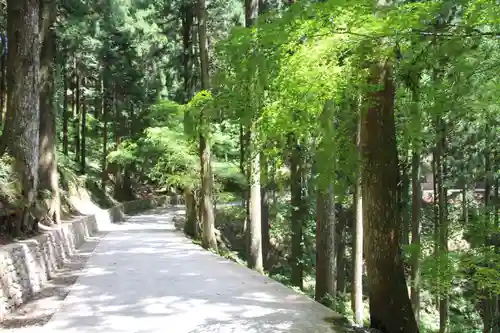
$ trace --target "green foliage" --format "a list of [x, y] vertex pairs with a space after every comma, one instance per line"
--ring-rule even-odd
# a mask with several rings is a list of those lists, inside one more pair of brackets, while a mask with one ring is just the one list
[[151, 125], [162, 125], [174, 127], [176, 126], [178, 127], [182, 122], [184, 114], [184, 106], [179, 104], [174, 101], [170, 100], [161, 100], [155, 104], [151, 105], [150, 111], [147, 116], [150, 121]]
[[[419, 152], [423, 174], [429, 175], [431, 155], [440, 137], [437, 120], [446, 122], [445, 187], [452, 189], [463, 183], [470, 189], [487, 179], [491, 185], [499, 179], [500, 109], [498, 98], [500, 13], [498, 4], [491, 0], [470, 0], [458, 2], [398, 2], [373, 14], [373, 1], [355, 0], [299, 1], [292, 6], [282, 6], [281, 1], [265, 1], [266, 9], [251, 29], [243, 26], [244, 4], [238, 0], [210, 2], [208, 27], [210, 39], [210, 67], [212, 88], [193, 95], [186, 86], [182, 26], [186, 6], [193, 6], [192, 2], [182, 0], [100, 1], [67, 0], [60, 3], [57, 31], [59, 52], [57, 90], [58, 132], [62, 132], [62, 115], [71, 113], [71, 105], [64, 110], [64, 99], [72, 105], [75, 77], [85, 78], [81, 92], [86, 110], [86, 177], [77, 175], [81, 162], [74, 152], [73, 139], [82, 129], [69, 125], [70, 148], [67, 156], [59, 152], [59, 170], [62, 189], [84, 182], [98, 188], [101, 175], [128, 171], [135, 183], [195, 190], [200, 186], [198, 141], [200, 133], [210, 139], [217, 202], [232, 201], [249, 185], [239, 169], [239, 130], [252, 130], [251, 150], [262, 151], [269, 161], [269, 171], [277, 198], [271, 209], [271, 235], [280, 259], [274, 272], [276, 279], [286, 282], [290, 276], [289, 257], [291, 233], [288, 201], [290, 134], [294, 134], [304, 151], [304, 165], [308, 179], [308, 218], [304, 225], [304, 263], [309, 284], [314, 273], [315, 255], [314, 191], [334, 184], [338, 202], [343, 202], [351, 192], [359, 162], [355, 145], [357, 121], [368, 105], [367, 95], [381, 89], [380, 83], [368, 84], [373, 65], [384, 62], [392, 69], [396, 93], [394, 100], [400, 168], [409, 165], [411, 153]], [[499, 252], [485, 244], [485, 237], [499, 230], [494, 203], [485, 208], [484, 200], [469, 190], [467, 197], [468, 225], [464, 224], [462, 203], [452, 197], [446, 205], [450, 252], [434, 252], [434, 218], [429, 207], [424, 207], [421, 244], [405, 247], [406, 259], [420, 252], [423, 286], [423, 331], [436, 329], [437, 316], [433, 302], [436, 295], [450, 295], [453, 331], [473, 331], [480, 321], [475, 305], [485, 292], [500, 293]], [[20, 196], [8, 156], [0, 159], [0, 192], [10, 203]], [[196, 91], [199, 87], [195, 45], [190, 78]], [[243, 217], [243, 212], [229, 212], [224, 228]], [[340, 309], [346, 302], [341, 296], [327, 302]], [[102, 170], [103, 159], [111, 164], [110, 170]], [[64, 91], [63, 73], [67, 78], [68, 91]], [[234, 231], [241, 237], [239, 226]], [[105, 121], [107, 137], [103, 137]]]
[[197, 134], [202, 133], [205, 135], [209, 135], [211, 131], [211, 127], [209, 123], [205, 121], [200, 121], [203, 119], [210, 119], [213, 115], [214, 110], [213, 105], [213, 100], [211, 92], [204, 90], [202, 90], [195, 95], [189, 102], [186, 106], [185, 113], [185, 118], [184, 126], [187, 135], [195, 137]]
[[123, 166], [131, 165], [133, 163], [137, 161], [136, 156], [137, 147], [137, 143], [130, 140], [125, 140], [113, 151], [109, 154], [107, 158], [109, 162], [119, 164]]
[[14, 162], [13, 158], [7, 155], [5, 155], [0, 158], [0, 193], [2, 202], [6, 202], [10, 204], [13, 204], [19, 200], [21, 194], [20, 189], [20, 185], [13, 170]]
[[[214, 103], [224, 114], [225, 118], [246, 127], [255, 122], [261, 144], [272, 143], [273, 147], [265, 151], [278, 167], [287, 164], [287, 137], [291, 132], [303, 142], [308, 156], [316, 156], [315, 174], [317, 187], [335, 183], [337, 193], [344, 196], [353, 182], [358, 161], [354, 144], [357, 118], [366, 107], [365, 94], [381, 89], [379, 84], [367, 84], [371, 64], [387, 60], [393, 70], [396, 89], [395, 110], [400, 167], [409, 166], [411, 153], [417, 151], [422, 160], [422, 170], [427, 174], [431, 171], [430, 156], [440, 135], [436, 127], [436, 119], [442, 119], [447, 125], [445, 188], [456, 188], [463, 180], [470, 186], [485, 179], [498, 179], [498, 153], [500, 114], [494, 95], [499, 88], [497, 56], [500, 46], [496, 38], [500, 22], [494, 15], [498, 10], [491, 1], [462, 1], [460, 11], [452, 11], [446, 2], [405, 2], [392, 5], [374, 15], [372, 2], [350, 0], [336, 1], [301, 1], [284, 11], [272, 11], [262, 15], [252, 29], [235, 27], [228, 38], [216, 44], [218, 69], [215, 76]], [[493, 214], [487, 215], [480, 200], [468, 196], [469, 224], [464, 226], [462, 221], [463, 207], [452, 198], [446, 203], [450, 251], [434, 253], [434, 219], [430, 211], [425, 215], [421, 245], [405, 247], [407, 260], [416, 252], [420, 253], [423, 286], [434, 295], [445, 294], [451, 297], [452, 329], [458, 331], [465, 326], [472, 329], [477, 322], [477, 309], [472, 305], [479, 295], [467, 296], [466, 289], [460, 287], [463, 281], [470, 281], [475, 287], [498, 293], [498, 254], [483, 245], [485, 237], [499, 229], [493, 225]], [[288, 208], [285, 203], [282, 208], [273, 207], [273, 236], [280, 237], [280, 244], [290, 245]], [[470, 318], [458, 320], [455, 311], [473, 313]], [[305, 228], [305, 240], [311, 236], [313, 229], [309, 224]], [[284, 268], [277, 274], [286, 280], [290, 273]], [[437, 29], [433, 25], [437, 16], [443, 21]], [[432, 325], [423, 324], [423, 330], [429, 327], [435, 328], [435, 320]], [[486, 161], [486, 155], [490, 160], [489, 171]], [[434, 301], [430, 296], [426, 306]]]
[[[108, 154], [108, 161], [124, 166], [133, 165], [142, 173], [146, 175], [155, 183], [160, 186], [171, 186], [183, 189], [195, 189], [199, 187], [199, 160], [197, 148], [197, 135], [200, 113], [211, 112], [212, 104], [212, 98], [210, 92], [202, 91], [195, 96], [188, 104], [182, 105], [170, 100], [162, 100], [152, 105], [148, 110], [145, 116], [152, 126], [145, 129], [142, 135], [137, 140], [125, 140], [117, 148]], [[213, 149], [215, 160], [213, 168], [217, 189], [222, 190], [226, 187], [235, 190], [241, 188], [245, 182], [233, 160], [239, 154], [234, 142], [234, 132], [217, 125], [211, 126]]]

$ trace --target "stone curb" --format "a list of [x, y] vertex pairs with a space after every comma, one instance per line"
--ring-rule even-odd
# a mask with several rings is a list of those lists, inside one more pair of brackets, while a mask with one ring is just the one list
[[153, 208], [182, 203], [182, 198], [178, 196], [162, 196], [149, 199], [137, 200], [119, 204], [109, 209], [90, 215], [80, 217], [73, 221], [61, 225], [33, 238], [6, 245], [0, 247], [0, 323], [9, 312], [11, 313], [34, 297], [64, 264], [84, 242], [101, 231], [100, 225], [108, 223], [115, 223], [125, 220], [126, 216]]

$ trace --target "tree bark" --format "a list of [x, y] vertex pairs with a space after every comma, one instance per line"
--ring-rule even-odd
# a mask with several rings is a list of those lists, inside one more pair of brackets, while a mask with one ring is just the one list
[[[103, 89], [102, 74], [100, 73], [99, 72], [98, 77], [95, 81], [95, 85], [94, 88], [97, 93], [94, 97], [94, 115], [95, 119], [101, 119], [102, 112], [103, 106]], [[99, 129], [97, 133], [100, 133]]]
[[56, 141], [57, 143], [56, 124], [57, 111], [54, 104], [55, 84], [55, 78], [54, 67], [56, 47], [56, 37], [54, 28], [57, 12], [57, 4], [55, 0], [42, 0], [40, 12], [40, 39], [42, 43], [40, 66], [41, 89], [40, 94], [40, 138], [39, 192], [48, 209], [46, 222], [50, 225], [53, 222], [60, 224], [60, 198], [58, 182]]
[[[494, 180], [492, 176], [492, 159], [490, 147], [490, 142], [487, 142], [484, 154], [485, 167], [484, 174], [485, 189], [484, 196], [484, 224], [483, 228], [484, 240], [484, 244], [486, 247], [489, 243], [491, 230], [495, 230], [497, 217], [492, 221], [492, 213], [495, 211], [493, 205], [496, 202], [491, 202], [492, 194], [495, 195], [496, 189], [493, 188]], [[486, 287], [481, 292], [483, 297], [481, 301], [482, 309], [483, 329], [483, 333], [493, 333], [498, 330], [496, 321], [498, 317], [498, 299], [496, 294], [490, 288]], [[489, 268], [493, 268], [490, 249], [486, 249], [484, 260], [485, 265]], [[489, 128], [485, 131], [489, 133]]]
[[[353, 310], [356, 324], [362, 327], [364, 319], [363, 290], [363, 233], [364, 235], [363, 226], [363, 205], [361, 173], [359, 168], [356, 176], [355, 201], [354, 199], [355, 207], [355, 232], [353, 245], [354, 263], [353, 261], [354, 269], [354, 273], [352, 291]], [[360, 138], [361, 130], [361, 123], [362, 117], [360, 116], [358, 121], [357, 138], [357, 144], [358, 154], [361, 154]]]
[[103, 148], [101, 160], [101, 187], [105, 189], [108, 178], [107, 162], [108, 148], [108, 116], [112, 108], [113, 101], [112, 96], [112, 92], [111, 81], [110, 77], [111, 73], [108, 62], [107, 57], [104, 60], [103, 83], [103, 104], [102, 117], [103, 125], [102, 142]]
[[[263, 271], [262, 245], [261, 230], [261, 197], [260, 174], [260, 155], [256, 149], [251, 149], [249, 159], [250, 191], [249, 209], [250, 215], [248, 230], [249, 248], [248, 259], [247, 261], [248, 267], [262, 273]], [[256, 141], [254, 128], [252, 129], [251, 142], [253, 143]]]
[[254, 24], [256, 19], [257, 19], [259, 12], [259, 1], [257, 0], [245, 0], [245, 25], [246, 27], [250, 27]]
[[261, 157], [260, 162], [261, 160], [261, 219], [262, 245], [263, 265], [266, 270], [270, 268], [269, 261], [269, 254], [271, 247], [270, 239], [269, 216], [270, 213], [269, 208], [269, 196], [268, 189], [269, 181], [268, 164], [268, 160], [265, 152], [260, 152]]
[[[410, 259], [411, 271], [410, 281], [411, 285], [410, 290], [410, 297], [416, 320], [418, 326], [420, 323], [420, 299], [421, 277], [420, 261], [421, 249], [421, 243], [420, 239], [421, 235], [422, 196], [422, 192], [420, 180], [421, 146], [420, 138], [415, 138], [412, 143], [411, 166], [411, 187], [412, 191], [411, 202], [411, 243], [413, 250], [412, 255]], [[420, 91], [419, 87], [420, 73], [416, 71], [412, 71], [409, 76], [408, 85], [411, 91], [414, 108], [412, 112], [414, 116], [414, 121], [419, 127], [421, 122], [420, 109]]]
[[[205, 248], [210, 248], [217, 251], [217, 244], [215, 234], [215, 217], [213, 203], [213, 185], [211, 153], [211, 148], [207, 133], [205, 133], [205, 127], [208, 127], [205, 113], [201, 112], [200, 117], [199, 151], [201, 170], [201, 184], [200, 203], [202, 214], [203, 234], [202, 243]], [[209, 60], [208, 51], [207, 28], [207, 9], [205, 0], [198, 0], [197, 6], [198, 28], [198, 35], [201, 77], [201, 89], [208, 90], [210, 85], [209, 80]]]
[[[248, 140], [246, 157], [248, 162], [249, 199], [248, 239], [249, 244], [248, 249], [248, 259], [247, 261], [248, 267], [263, 273], [262, 235], [261, 184], [260, 155], [257, 148], [258, 137], [255, 123], [255, 119], [260, 109], [259, 97], [258, 86], [258, 78], [255, 77], [259, 68], [249, 68], [248, 93], [253, 109], [249, 111], [252, 113], [247, 135]], [[258, 0], [245, 0], [245, 26], [250, 27], [254, 24], [258, 14], [259, 3]], [[255, 95], [257, 100], [253, 98]]]
[[337, 238], [336, 245], [337, 249], [336, 254], [336, 270], [337, 278], [336, 286], [337, 292], [341, 294], [345, 293], [346, 263], [345, 257], [346, 239], [347, 216], [345, 210], [342, 208], [340, 208], [338, 221], [337, 226], [338, 233], [336, 233]]
[[420, 321], [420, 244], [421, 212], [422, 192], [420, 182], [420, 154], [415, 147], [412, 156], [412, 173], [411, 177], [412, 191], [412, 232], [411, 243], [414, 248], [411, 260], [411, 301], [417, 323], [421, 322]]
[[381, 90], [367, 93], [368, 110], [362, 116], [360, 142], [363, 165], [361, 173], [363, 205], [365, 255], [368, 279], [370, 310], [370, 326], [386, 333], [415, 333], [419, 331], [416, 323], [408, 293], [404, 272], [404, 267], [399, 251], [400, 222], [398, 218], [397, 194], [398, 190], [398, 160], [394, 114], [395, 87], [392, 80], [392, 65], [386, 60], [379, 63], [371, 63], [370, 70], [370, 84], [384, 86]]
[[74, 66], [75, 78], [73, 96], [73, 124], [74, 134], [73, 132], [74, 138], [74, 153], [75, 151], [74, 161], [78, 163], [80, 159], [80, 100], [80, 78], [78, 70], [78, 64], [75, 58]]
[[[86, 100], [84, 95], [82, 93], [81, 102], [81, 147], [80, 166], [80, 170], [82, 174], [85, 174], [86, 164], [86, 128], [87, 106], [87, 100]], [[83, 87], [85, 87], [86, 81], [83, 77], [82, 82]]]
[[186, 219], [184, 226], [184, 232], [188, 235], [194, 238], [198, 238], [197, 212], [196, 205], [196, 201], [193, 190], [189, 189], [186, 189], [185, 192]]
[[303, 251], [302, 247], [303, 233], [303, 209], [302, 205], [304, 205], [302, 183], [303, 174], [302, 159], [302, 153], [300, 145], [295, 135], [291, 134], [289, 137], [289, 146], [291, 150], [290, 166], [291, 174], [291, 223], [292, 235], [291, 264], [292, 272], [291, 281], [293, 285], [303, 289], [303, 268], [302, 259]]
[[[249, 210], [248, 211], [249, 204], [248, 175], [245, 160], [246, 160], [247, 142], [244, 129], [243, 124], [240, 123], [239, 128], [239, 149], [240, 147], [239, 156], [239, 163], [240, 171], [244, 179], [243, 189], [242, 194], [242, 207], [245, 212], [245, 215], [243, 223], [243, 233], [247, 239], [248, 232], [247, 234]], [[248, 244], [246, 246], [248, 253]], [[246, 243], [249, 242], [245, 238]]]
[[[122, 137], [124, 128], [123, 124], [124, 120], [121, 114], [120, 106], [122, 105], [120, 99], [122, 96], [117, 93], [119, 85], [114, 85], [113, 98], [114, 132], [113, 130], [115, 146], [114, 148], [116, 152], [118, 149], [122, 141]], [[113, 163], [114, 169], [114, 178], [115, 182], [114, 187], [114, 197], [120, 201], [124, 201], [126, 200], [123, 189], [124, 189], [124, 180], [125, 168], [119, 164], [115, 162]]]
[[217, 244], [215, 234], [215, 219], [213, 206], [212, 193], [213, 189], [212, 184], [213, 179], [211, 165], [211, 151], [205, 136], [201, 134], [199, 135], [200, 142], [200, 155], [201, 171], [202, 183], [200, 197], [202, 216], [203, 233], [202, 242], [204, 248], [211, 249], [217, 251]]
[[438, 281], [440, 272], [439, 261], [439, 253], [440, 249], [439, 242], [439, 214], [440, 216], [438, 200], [439, 194], [439, 176], [438, 172], [440, 163], [439, 160], [439, 154], [435, 146], [432, 153], [432, 162], [433, 186], [433, 249], [433, 254], [437, 267], [434, 278], [435, 296], [435, 304], [437, 304], [437, 309], [439, 309], [439, 299], [440, 287]]
[[401, 236], [402, 234], [401, 241], [401, 245], [408, 245], [410, 242], [409, 236], [410, 232], [410, 225], [409, 202], [409, 191], [410, 179], [408, 173], [407, 161], [403, 165], [403, 170], [401, 174], [401, 192], [400, 196], [401, 200], [400, 205], [400, 210], [402, 229]]
[[0, 83], [0, 125], [3, 125], [6, 116], [7, 104], [7, 76], [6, 78], [7, 70], [7, 38], [6, 34], [0, 33], [1, 44], [2, 46], [2, 50], [0, 58], [0, 70], [1, 74]]
[[7, 0], [8, 22], [8, 44], [7, 77], [8, 86], [7, 113], [4, 132], [2, 136], [0, 152], [7, 150], [15, 159], [15, 169], [18, 173], [22, 191], [23, 200], [18, 222], [13, 232], [16, 236], [23, 232], [37, 231], [37, 221], [31, 217], [36, 200], [38, 185], [39, 153], [40, 101], [40, 57], [39, 14], [40, 4], [39, 0]]
[[331, 298], [336, 296], [335, 265], [335, 215], [333, 185], [330, 185], [325, 188], [318, 185], [318, 189], [316, 201], [316, 210], [317, 214], [316, 221], [316, 275], [315, 298], [318, 302], [327, 301], [324, 299], [328, 294]]
[[[437, 135], [436, 148], [436, 175], [437, 177], [435, 185], [438, 191], [437, 196], [438, 201], [437, 206], [438, 215], [437, 224], [437, 248], [438, 250], [436, 254], [438, 258], [438, 279], [442, 278], [441, 268], [447, 266], [448, 246], [447, 244], [448, 240], [447, 203], [447, 190], [444, 183], [446, 175], [446, 125], [443, 119], [437, 117], [435, 126]], [[439, 303], [440, 325], [439, 333], [447, 333], [449, 330], [449, 310], [447, 290], [439, 288]]]
[[[498, 228], [500, 226], [499, 223], [500, 217], [499, 210], [500, 202], [499, 198], [500, 198], [499, 188], [500, 184], [500, 180], [497, 175], [493, 191], [493, 202], [495, 203], [493, 208], [494, 218], [493, 222], [494, 224], [494, 228]], [[497, 318], [497, 324], [492, 327], [491, 333], [500, 333], [500, 322], [498, 322], [500, 319], [500, 294], [493, 294], [491, 300], [492, 312], [493, 318]], [[496, 168], [498, 171], [498, 166]]]
[[[183, 83], [184, 103], [188, 103], [194, 95], [195, 87], [194, 72], [193, 35], [194, 17], [195, 13], [194, 4], [191, 2], [187, 2], [182, 5], [182, 25], [183, 47]], [[184, 188], [185, 194], [186, 218], [184, 226], [184, 232], [194, 238], [199, 237], [198, 222], [198, 218], [195, 194], [195, 188]]]
[[[66, 157], [69, 155], [69, 140], [68, 125], [69, 121], [68, 100], [68, 80], [69, 80], [67, 72], [67, 65], [65, 62], [62, 66], [63, 92], [63, 110], [62, 108], [63, 116], [63, 133], [62, 135], [63, 153]], [[64, 58], [67, 59], [67, 54]]]
[[193, 42], [194, 10], [193, 3], [187, 2], [182, 5], [182, 25], [183, 47], [183, 81], [184, 99], [184, 103], [189, 102], [194, 95], [195, 91], [195, 83], [193, 75], [194, 65]]

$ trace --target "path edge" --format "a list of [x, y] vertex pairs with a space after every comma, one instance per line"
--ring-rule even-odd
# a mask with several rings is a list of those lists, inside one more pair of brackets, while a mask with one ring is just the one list
[[165, 195], [146, 199], [142, 199], [121, 203], [105, 210], [99, 209], [92, 214], [79, 217], [71, 221], [46, 230], [42, 234], [32, 238], [5, 245], [0, 247], [0, 322], [6, 319], [7, 315], [14, 312], [20, 307], [33, 299], [64, 265], [86, 241], [94, 237], [100, 232], [106, 230], [107, 225], [124, 221], [128, 215], [136, 214], [150, 209], [175, 205], [182, 203], [182, 197], [177, 195]]

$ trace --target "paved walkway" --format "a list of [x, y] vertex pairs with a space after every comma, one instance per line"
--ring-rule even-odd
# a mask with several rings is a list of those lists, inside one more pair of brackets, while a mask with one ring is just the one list
[[101, 240], [82, 275], [73, 287], [61, 307], [44, 327], [32, 331], [37, 332], [95, 333], [134, 333], [257, 332], [262, 333], [299, 332], [303, 333], [324, 332], [334, 332], [331, 324], [326, 322], [325, 318], [334, 316], [333, 312], [319, 304], [270, 279], [260, 275], [244, 267], [202, 249], [176, 231], [172, 221], [174, 209], [153, 211], [133, 217], [126, 223], [117, 226]]

